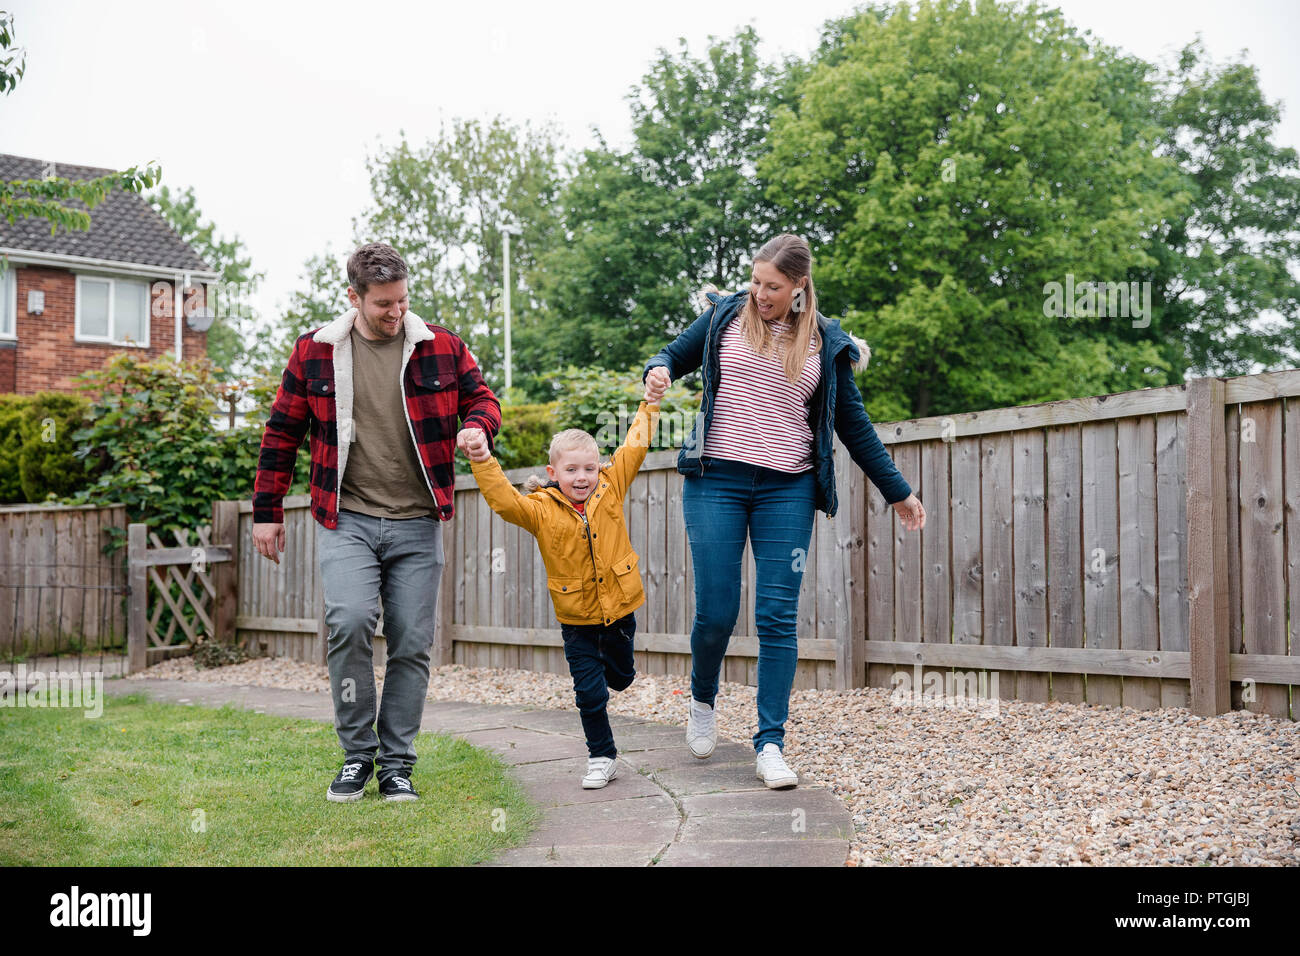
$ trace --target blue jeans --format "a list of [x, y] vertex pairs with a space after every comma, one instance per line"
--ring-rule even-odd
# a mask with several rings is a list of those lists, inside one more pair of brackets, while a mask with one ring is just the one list
[[609, 625], [572, 625], [561, 622], [565, 656], [574, 682], [575, 695], [590, 756], [615, 758], [617, 753], [606, 711], [609, 688], [619, 692], [630, 686], [635, 676], [633, 644], [636, 625], [635, 617], [631, 613]]
[[815, 514], [816, 480], [813, 470], [791, 474], [727, 459], [703, 458], [703, 474], [685, 477], [682, 501], [683, 515], [692, 555], [696, 608], [691, 634], [693, 698], [714, 705], [723, 659], [738, 615], [745, 543], [748, 536], [755, 559], [755, 621], [759, 643], [757, 686], [758, 730], [752, 740], [757, 752], [770, 742], [783, 749], [785, 723], [797, 660], [797, 624], [799, 595]]
[[[441, 522], [431, 517], [400, 519], [379, 518], [351, 511], [340, 511], [336, 530], [317, 527], [317, 555], [322, 577], [328, 640], [327, 660], [338, 737], [347, 759], [360, 758], [378, 763], [381, 777], [398, 770], [408, 775], [416, 760], [413, 743], [421, 723], [430, 674], [430, 650], [435, 634], [439, 585], [444, 565]], [[382, 595], [387, 651], [383, 696], [378, 708], [376, 733], [376, 687], [373, 670], [372, 642], [379, 616]]]

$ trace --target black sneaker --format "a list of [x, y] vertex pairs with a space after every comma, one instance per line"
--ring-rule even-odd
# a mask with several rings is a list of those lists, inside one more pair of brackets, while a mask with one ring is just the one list
[[327, 800], [334, 802], [354, 802], [362, 799], [366, 784], [373, 774], [374, 766], [372, 762], [359, 759], [347, 760], [327, 790]]
[[416, 800], [420, 797], [409, 780], [409, 771], [395, 771], [381, 777], [379, 784], [379, 792], [386, 801], [407, 801]]

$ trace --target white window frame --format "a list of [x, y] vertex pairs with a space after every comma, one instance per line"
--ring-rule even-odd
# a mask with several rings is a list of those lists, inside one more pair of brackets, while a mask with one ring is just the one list
[[[76, 277], [75, 306], [75, 325], [74, 340], [78, 342], [112, 345], [119, 347], [148, 349], [150, 345], [152, 311], [151, 307], [150, 284], [146, 280], [84, 273], [78, 273]], [[143, 285], [145, 289], [145, 311], [144, 322], [145, 340], [141, 342], [122, 340], [115, 337], [116, 327], [116, 284], [120, 281], [133, 282]], [[109, 335], [104, 337], [87, 335], [82, 332], [82, 287], [85, 280], [109, 283], [108, 304]]]
[[17, 284], [16, 267], [10, 262], [0, 275], [0, 310], [7, 310], [10, 327], [7, 331], [0, 325], [0, 340], [17, 341]]

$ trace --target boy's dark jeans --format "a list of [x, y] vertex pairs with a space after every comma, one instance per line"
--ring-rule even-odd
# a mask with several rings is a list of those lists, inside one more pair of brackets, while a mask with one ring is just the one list
[[572, 625], [561, 622], [564, 651], [574, 682], [576, 701], [581, 717], [590, 757], [616, 758], [617, 752], [606, 711], [609, 688], [620, 692], [630, 686], [635, 676], [633, 645], [636, 622], [632, 613], [607, 625]]

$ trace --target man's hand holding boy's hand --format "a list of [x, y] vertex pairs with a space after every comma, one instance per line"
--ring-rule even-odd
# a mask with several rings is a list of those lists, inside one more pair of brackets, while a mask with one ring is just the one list
[[473, 462], [483, 462], [490, 459], [491, 455], [484, 431], [478, 428], [464, 428], [457, 435], [457, 447]]
[[645, 391], [644, 400], [650, 404], [658, 403], [666, 393], [671, 383], [667, 369], [662, 366], [655, 366], [648, 374], [645, 380]]

